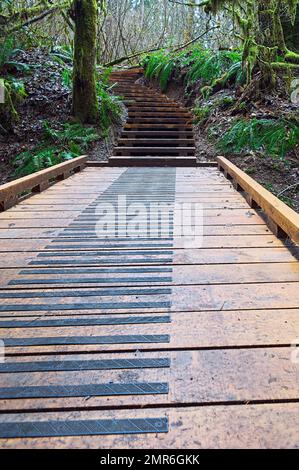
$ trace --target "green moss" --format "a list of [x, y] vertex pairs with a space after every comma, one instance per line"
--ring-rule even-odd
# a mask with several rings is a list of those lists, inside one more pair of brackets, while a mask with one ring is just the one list
[[279, 69], [289, 70], [296, 69], [298, 70], [299, 68], [299, 64], [290, 63], [284, 62], [272, 62], [271, 64], [272, 68], [276, 70]]
[[76, 28], [75, 30], [74, 51], [73, 89], [73, 113], [76, 119], [83, 123], [95, 123], [98, 118], [98, 103], [96, 91], [95, 61], [96, 57], [96, 42], [97, 20], [97, 0], [75, 0], [73, 8]]
[[4, 103], [0, 103], [0, 119], [1, 127], [2, 131], [8, 131], [12, 130], [13, 124], [18, 118], [18, 114], [14, 102], [14, 93], [11, 84], [7, 81], [2, 79], [1, 82], [2, 86], [4, 86]]
[[299, 64], [299, 54], [295, 52], [291, 51], [288, 50], [285, 56], [286, 61], [293, 62], [291, 63]]

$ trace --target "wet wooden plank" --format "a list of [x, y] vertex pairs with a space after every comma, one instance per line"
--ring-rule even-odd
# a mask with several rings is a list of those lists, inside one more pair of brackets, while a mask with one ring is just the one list
[[[66, 219], [52, 219], [44, 217], [46, 218], [26, 219], [0, 219], [0, 228], [6, 229], [23, 228], [59, 228], [63, 229], [70, 224], [73, 224], [72, 227], [95, 227], [95, 223], [86, 221], [75, 221], [74, 218]], [[203, 220], [203, 225], [221, 225], [225, 226], [234, 225], [264, 225], [263, 219], [259, 216], [248, 211], [244, 214], [239, 214], [235, 215], [231, 212], [226, 216], [225, 214], [221, 215], [204, 215]], [[196, 223], [197, 227], [202, 225], [202, 221], [197, 221]]]
[[43, 269], [33, 268], [21, 270], [0, 270], [0, 289], [7, 288], [15, 289], [48, 288], [69, 288], [76, 289], [80, 287], [89, 287], [128, 286], [142, 286], [159, 285], [174, 286], [187, 285], [236, 284], [286, 282], [299, 282], [299, 263], [278, 263], [273, 266], [269, 263], [259, 264], [207, 265], [198, 265], [188, 266], [182, 265], [169, 268], [163, 267], [138, 269], [130, 268], [110, 268], [89, 268]]
[[0, 253], [0, 268], [22, 268], [27, 266], [34, 267], [52, 267], [63, 266], [67, 267], [82, 266], [105, 266], [138, 265], [159, 265], [163, 264], [168, 265], [222, 264], [259, 263], [272, 263], [293, 262], [297, 262], [298, 248], [290, 251], [286, 248], [270, 246], [266, 249], [254, 248], [219, 248], [211, 249], [207, 248], [170, 250], [172, 248], [165, 248], [153, 250], [122, 250], [122, 252], [115, 249], [111, 250], [80, 252], [71, 251], [42, 253], [43, 257], [37, 252], [11, 253], [8, 260], [4, 253]]
[[[95, 207], [90, 211], [63, 211], [59, 209], [55, 211], [40, 211], [42, 212], [32, 211], [28, 212], [24, 211], [10, 210], [0, 214], [0, 221], [17, 221], [20, 219], [25, 222], [29, 219], [37, 219], [41, 221], [55, 219], [59, 218], [63, 224], [65, 219], [65, 225], [74, 222], [81, 222], [85, 224], [93, 225], [94, 222], [101, 220], [101, 214], [97, 215]], [[221, 208], [208, 209], [203, 206], [204, 218], [215, 220], [215, 218], [219, 218], [220, 221], [225, 218], [228, 223], [233, 223], [235, 218], [241, 220], [245, 219], [249, 223], [248, 219], [253, 219], [254, 221], [261, 220], [255, 212], [246, 208], [231, 208], [219, 209]], [[143, 219], [148, 220], [148, 214], [146, 212]], [[115, 221], [115, 214], [110, 217]], [[128, 213], [128, 220], [130, 220], [130, 216]], [[185, 212], [188, 214], [189, 210]]]
[[[170, 383], [169, 395], [57, 398], [0, 400], [0, 410], [19, 413], [1, 416], [3, 420], [45, 419], [45, 413], [24, 414], [24, 410], [58, 410], [54, 414], [47, 413], [46, 418], [70, 419], [70, 413], [61, 409], [87, 409], [83, 419], [95, 417], [93, 408], [102, 407], [101, 416], [111, 416], [113, 406], [132, 406], [133, 410], [117, 412], [155, 415], [161, 404], [165, 414], [184, 411], [184, 405], [196, 404], [195, 413], [212, 410], [211, 428], [216, 435], [221, 431], [221, 419], [216, 430], [214, 424], [216, 411], [238, 409], [236, 426], [240, 425], [240, 413], [257, 407], [240, 403], [261, 402], [260, 409], [271, 406], [264, 402], [298, 400], [298, 365], [292, 362], [290, 345], [298, 335], [299, 276], [296, 249], [289, 250], [270, 233], [264, 223], [215, 169], [177, 169], [177, 201], [187, 201], [192, 194], [192, 201], [206, 203], [203, 248], [186, 247], [182, 240], [142, 240], [140, 246], [134, 246], [134, 240], [102, 241], [92, 237], [93, 231], [85, 227], [63, 230], [89, 203], [91, 208], [96, 197], [118, 177], [114, 169], [89, 169], [80, 176], [60, 184], [59, 191], [50, 190], [25, 202], [7, 213], [17, 227], [1, 228], [0, 279], [1, 291], [0, 338], [19, 339], [21, 345], [6, 346], [7, 361], [18, 362], [84, 360], [119, 358], [167, 358], [172, 361], [170, 369], [99, 370], [22, 373], [1, 373], [1, 387], [68, 385], [141, 382], [154, 383], [161, 382]], [[99, 439], [94, 437], [60, 438], [71, 446], [83, 441], [92, 447]], [[48, 442], [54, 443], [55, 439], [1, 441], [6, 445]], [[43, 226], [43, 219], [57, 216], [62, 214], [58, 227]], [[275, 416], [275, 432], [268, 433], [272, 441], [284, 419], [283, 414]], [[130, 191], [130, 184], [116, 183], [112, 192]], [[150, 315], [166, 317], [170, 314], [172, 322], [146, 320]], [[162, 194], [163, 201], [171, 201], [173, 196], [167, 185]], [[133, 336], [151, 337], [153, 341], [129, 342]], [[177, 421], [174, 434], [165, 435], [177, 443]], [[103, 337], [117, 338], [114, 343], [100, 342]], [[26, 345], [26, 338], [34, 338], [37, 345]], [[8, 270], [6, 250], [10, 250], [9, 258], [12, 268]], [[109, 437], [106, 443], [117, 442], [119, 438]], [[146, 200], [141, 191], [133, 196]], [[112, 318], [125, 319], [117, 325]], [[155, 409], [140, 410], [147, 404]], [[80, 180], [82, 191], [78, 194], [77, 185]], [[20, 281], [5, 288], [11, 280]], [[18, 322], [18, 328], [5, 322]], [[99, 324], [100, 319], [108, 320], [106, 324]], [[127, 446], [134, 442], [129, 436]], [[139, 175], [130, 180], [135, 184]], [[92, 336], [96, 343], [89, 344]], [[157, 337], [170, 339], [158, 341]], [[215, 437], [210, 433], [209, 442]], [[24, 280], [36, 282], [24, 284]], [[22, 267], [27, 273], [20, 273]]]
[[219, 311], [246, 309], [298, 308], [299, 302], [299, 282], [282, 283], [246, 284], [230, 284], [228, 294], [227, 285], [164, 286], [132, 288], [128, 287], [93, 289], [92, 288], [71, 290], [67, 289], [49, 289], [29, 290], [25, 292], [9, 290], [0, 292], [1, 303], [0, 310], [2, 315], [8, 312], [57, 312], [67, 310], [92, 310], [110, 313], [133, 311], [137, 312], [164, 311]]
[[[65, 346], [6, 347], [6, 354], [13, 354], [66, 353], [117, 351], [139, 350], [162, 349], [160, 350], [181, 349], [228, 348], [241, 347], [290, 345], [299, 336], [298, 309], [280, 310], [265, 310], [213, 312], [183, 312], [171, 314], [171, 323], [158, 322], [154, 323], [139, 323], [98, 325], [99, 317], [90, 316], [86, 317], [55, 317], [40, 319], [18, 319], [13, 316], [0, 319], [0, 337], [4, 342], [8, 338], [55, 337], [77, 337], [123, 335], [145, 335], [149, 333], [156, 335], [170, 335], [169, 343], [153, 344], [155, 343], [140, 344], [96, 345], [78, 344], [74, 346], [64, 345]], [[13, 323], [19, 328], [12, 327]]]
[[[13, 238], [22, 239], [58, 237], [65, 237], [73, 236], [74, 238], [78, 238], [77, 234], [70, 235], [65, 235], [64, 228], [66, 227], [58, 228], [14, 228], [13, 227], [6, 229], [0, 229], [0, 239], [8, 239]], [[270, 229], [265, 225], [222, 225], [204, 226], [203, 233], [206, 237], [214, 235], [219, 235], [225, 237], [235, 235], [259, 235], [270, 234]], [[95, 234], [89, 234], [86, 232], [85, 236], [97, 238]]]
[[299, 392], [299, 364], [291, 361], [291, 348], [286, 347], [266, 348], [188, 351], [116, 353], [85, 355], [59, 356], [27, 356], [15, 358], [8, 357], [6, 364], [27, 363], [29, 368], [32, 362], [40, 363], [57, 360], [62, 368], [65, 361], [91, 361], [143, 358], [141, 359], [169, 358], [171, 366], [162, 368], [135, 369], [132, 376], [132, 370], [91, 370], [49, 372], [3, 373], [0, 366], [2, 387], [19, 387], [44, 385], [46, 380], [47, 386], [64, 385], [82, 385], [94, 383], [128, 383], [134, 377], [135, 382], [169, 382], [169, 395], [120, 396], [80, 398], [23, 399], [18, 401], [5, 399], [0, 400], [1, 410], [30, 409], [75, 407], [79, 408], [100, 406], [108, 409], [114, 406], [144, 406], [149, 403], [157, 407], [164, 404], [174, 405], [195, 404], [200, 405], [245, 403], [259, 401], [268, 402], [274, 400], [297, 400]]
[[[95, 238], [68, 238], [58, 237], [56, 238], [24, 238], [20, 240], [19, 238], [2, 239], [0, 246], [0, 252], [37, 251], [68, 251], [72, 250], [87, 251], [98, 249], [104, 250], [114, 248], [121, 250], [132, 248], [137, 250], [140, 249], [154, 249], [164, 247], [169, 247], [173, 249], [184, 248], [184, 240], [179, 239], [169, 240], [133, 240], [127, 239], [103, 240]], [[208, 236], [203, 239], [203, 248], [247, 248], [245, 247], [256, 248], [283, 247], [284, 243], [273, 235], [255, 236], [249, 235], [237, 236], [233, 235], [231, 236]]]
[[[135, 417], [157, 417], [164, 416], [169, 418], [169, 433], [159, 435], [133, 436], [98, 436], [32, 439], [9, 439], [0, 441], [2, 449], [25, 448], [41, 449], [46, 448], [67, 449], [71, 448], [116, 449], [169, 449], [173, 448], [194, 449], [205, 449], [268, 448], [298, 448], [299, 426], [299, 405], [295, 403], [283, 403], [281, 404], [241, 405], [233, 406], [216, 406], [181, 408], [176, 409], [168, 408], [149, 410], [134, 410]], [[120, 410], [108, 411], [102, 411], [53, 413], [49, 413], [48, 417], [63, 420], [74, 419], [100, 419], [129, 418], [132, 414], [132, 410]], [[46, 419], [35, 413], [33, 414], [11, 415], [10, 420]]]

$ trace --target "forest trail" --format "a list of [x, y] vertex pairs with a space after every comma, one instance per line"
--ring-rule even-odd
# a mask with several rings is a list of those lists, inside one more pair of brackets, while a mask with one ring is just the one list
[[125, 71], [112, 72], [110, 81], [116, 85], [114, 89], [116, 93], [124, 97], [128, 112], [128, 118], [117, 146], [110, 160], [111, 163], [127, 166], [135, 165], [196, 166], [195, 147], [192, 124], [192, 115], [186, 108], [171, 100], [167, 96], [134, 82], [143, 76], [143, 69], [129, 69]]
[[[0, 214], [0, 333], [5, 345], [5, 362], [0, 363], [0, 448], [183, 448], [298, 447], [299, 411], [299, 363], [296, 349], [290, 347], [299, 337], [299, 276], [298, 247], [289, 248], [271, 233], [260, 213], [252, 208], [218, 168], [190, 168], [194, 163], [191, 128], [184, 116], [181, 123], [149, 123], [131, 114], [110, 166], [101, 168], [89, 166], [43, 191], [23, 201]], [[196, 203], [199, 210], [194, 238], [188, 240], [178, 235], [183, 220], [177, 210], [178, 205]], [[152, 219], [151, 206], [168, 203], [169, 211], [157, 233], [158, 220]], [[124, 216], [122, 209], [140, 208], [141, 203], [145, 213], [138, 219], [140, 231], [134, 232], [131, 215]], [[110, 237], [100, 237], [98, 219], [103, 210], [108, 210], [107, 223], [111, 230]], [[142, 97], [137, 99], [140, 112], [147, 100], [143, 90]], [[163, 103], [163, 115], [175, 106]], [[150, 107], [153, 108], [153, 94], [149, 92]], [[162, 157], [158, 154], [162, 147], [168, 150]]]

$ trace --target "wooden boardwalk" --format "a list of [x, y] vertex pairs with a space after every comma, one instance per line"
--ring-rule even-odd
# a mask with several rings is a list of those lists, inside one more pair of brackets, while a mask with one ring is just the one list
[[[0, 364], [0, 447], [55, 448], [122, 448], [297, 447], [299, 440], [299, 362], [290, 346], [299, 336], [299, 275], [298, 248], [289, 248], [271, 233], [260, 214], [252, 209], [217, 168], [126, 167], [88, 168], [0, 214], [0, 332], [5, 344], [5, 362]], [[130, 204], [169, 203], [195, 202], [203, 205], [203, 240], [201, 246], [199, 236], [188, 246], [177, 235], [176, 228], [180, 225], [175, 212], [170, 214], [170, 233], [150, 238], [143, 223], [143, 236], [97, 238], [95, 224], [102, 204], [116, 204], [124, 195]]]

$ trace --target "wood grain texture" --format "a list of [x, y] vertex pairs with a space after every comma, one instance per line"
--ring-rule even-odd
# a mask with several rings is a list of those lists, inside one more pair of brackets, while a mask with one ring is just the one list
[[299, 215], [267, 190], [224, 157], [218, 157], [219, 168], [223, 170], [235, 180], [243, 190], [247, 192], [254, 202], [263, 209], [268, 216], [292, 239], [297, 243], [299, 243]]
[[[299, 429], [299, 373], [295, 342], [299, 335], [299, 285], [298, 246], [285, 243], [273, 235], [258, 212], [254, 211], [216, 168], [89, 168], [19, 204], [0, 216], [0, 340], [6, 341], [6, 364], [27, 364], [28, 372], [0, 370], [1, 388], [14, 388], [14, 396], [0, 399], [0, 423], [47, 421], [169, 418], [169, 433], [156, 435], [120, 436], [84, 436], [25, 439], [0, 439], [0, 448], [161, 448], [298, 447]], [[120, 194], [126, 194], [133, 202], [195, 202], [204, 204], [203, 236], [196, 237], [191, 245], [176, 236], [152, 239], [145, 234], [139, 239], [98, 239], [93, 229], [95, 206], [102, 201], [113, 201]], [[170, 393], [108, 396], [96, 392], [89, 396], [69, 396], [61, 396], [61, 387], [78, 387], [109, 383], [125, 385], [131, 383], [166, 383]], [[170, 360], [170, 367], [138, 368], [125, 368], [126, 362], [120, 362], [122, 369], [99, 369], [99, 361], [133, 361], [138, 360]], [[52, 398], [21, 398], [23, 387], [58, 387]], [[43, 368], [32, 364], [56, 363]]]

